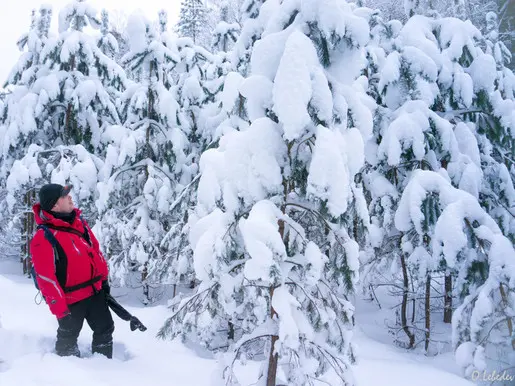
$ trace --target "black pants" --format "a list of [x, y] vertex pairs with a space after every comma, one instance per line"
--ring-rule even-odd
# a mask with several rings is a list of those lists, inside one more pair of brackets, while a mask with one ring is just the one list
[[69, 306], [71, 315], [62, 319], [58, 320], [59, 326], [57, 332], [57, 339], [55, 347], [56, 353], [61, 356], [80, 356], [77, 341], [85, 319], [93, 332], [92, 352], [102, 354], [109, 358], [112, 358], [113, 346], [113, 340], [112, 335], [114, 331], [114, 323], [106, 301], [105, 292], [103, 290], [88, 298], [73, 304]]

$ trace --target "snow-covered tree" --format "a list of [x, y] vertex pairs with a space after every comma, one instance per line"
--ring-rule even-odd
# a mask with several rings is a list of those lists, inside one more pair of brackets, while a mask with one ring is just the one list
[[[452, 122], [465, 122], [468, 126], [457, 126], [461, 134], [466, 134], [459, 142], [463, 152], [470, 151], [479, 144], [479, 160], [474, 149], [475, 164], [482, 169], [482, 175], [476, 175], [473, 182], [468, 178], [464, 185], [459, 187], [470, 192], [477, 191], [481, 204], [497, 222], [505, 235], [515, 241], [515, 191], [512, 184], [515, 179], [515, 145], [513, 112], [515, 107], [515, 76], [505, 65], [511, 58], [504, 44], [498, 41], [493, 26], [487, 38], [485, 50], [480, 32], [468, 22], [464, 22], [454, 19], [445, 19], [440, 22], [439, 32], [434, 35], [441, 53], [441, 61], [447, 71], [440, 71], [439, 80], [440, 98], [433, 108]], [[486, 16], [494, 21], [494, 13]], [[471, 134], [477, 138], [470, 140]]]
[[[457, 269], [459, 273], [455, 285], [461, 301], [453, 316], [453, 342], [458, 363], [465, 371], [465, 376], [470, 376], [474, 370], [484, 371], [488, 368], [487, 359], [492, 351], [503, 352], [505, 363], [513, 363], [515, 347], [514, 331], [515, 313], [515, 251], [511, 242], [504, 236], [495, 222], [479, 205], [477, 198], [462, 190], [454, 188], [447, 179], [440, 174], [430, 171], [416, 171], [404, 191], [395, 216], [396, 227], [403, 232], [417, 234], [431, 245], [433, 256], [443, 259], [447, 267]], [[419, 264], [427, 264], [431, 261], [425, 258], [426, 251], [416, 252], [417, 248], [414, 244], [413, 255], [417, 255]]]
[[9, 75], [5, 86], [22, 84], [27, 85], [31, 85], [35, 80], [36, 74], [40, 64], [40, 55], [48, 36], [52, 14], [52, 8], [48, 5], [42, 5], [39, 11], [39, 16], [33, 9], [31, 17], [31, 24], [29, 32], [21, 36], [17, 43], [19, 50], [23, 52], [26, 48], [28, 50], [23, 53]]
[[[187, 140], [184, 144], [183, 151], [177, 159], [175, 199], [169, 210], [172, 219], [170, 221], [173, 225], [168, 233], [164, 237], [161, 245], [165, 251], [160, 267], [156, 267], [156, 274], [174, 284], [180, 284], [185, 282], [194, 283], [194, 276], [192, 258], [192, 252], [188, 239], [189, 228], [188, 223], [190, 212], [197, 200], [196, 196], [199, 173], [198, 166], [201, 153], [216, 141], [216, 115], [220, 114], [216, 105], [215, 96], [219, 92], [220, 84], [223, 80], [224, 71], [218, 68], [222, 63], [217, 63], [214, 56], [205, 49], [197, 45], [189, 38], [175, 38], [164, 33], [162, 35], [163, 43], [178, 55], [178, 61], [169, 67], [167, 71], [167, 77], [171, 92], [175, 95], [178, 103], [177, 118], [177, 124]], [[166, 31], [165, 23], [161, 23], [163, 32]]]
[[[374, 140], [368, 143], [367, 160], [369, 164], [365, 177], [371, 212], [370, 241], [373, 250], [365, 264], [375, 266], [375, 273], [367, 270], [364, 284], [378, 285], [380, 280], [402, 289], [398, 294], [402, 298], [396, 330], [405, 332], [412, 348], [420, 337], [425, 340], [427, 350], [430, 340], [432, 309], [443, 307], [446, 320], [450, 322], [453, 309], [463, 301], [464, 277], [470, 287], [478, 288], [484, 284], [487, 276], [470, 274], [470, 270], [489, 263], [488, 252], [481, 256], [465, 252], [455, 261], [445, 257], [436, 241], [438, 225], [447, 205], [440, 188], [414, 188], [422, 182], [414, 182], [415, 176], [422, 175], [420, 169], [436, 172], [461, 194], [468, 193], [467, 200], [475, 199], [475, 207], [483, 206], [480, 216], [487, 218], [492, 232], [512, 239], [513, 225], [513, 179], [510, 174], [511, 115], [513, 98], [505, 93], [507, 81], [502, 82], [498, 79], [510, 79], [510, 71], [496, 71], [494, 58], [483, 51], [481, 34], [470, 22], [452, 18], [431, 17], [412, 16], [395, 39], [383, 39], [369, 49], [369, 71], [380, 79], [369, 91], [381, 105], [377, 110]], [[420, 214], [419, 225], [403, 226], [399, 205], [407, 194], [410, 183], [418, 204], [410, 204]], [[432, 301], [432, 282], [443, 287], [444, 303]], [[418, 297], [424, 300], [422, 316], [416, 306]], [[466, 225], [475, 221], [463, 215], [459, 221]], [[493, 217], [499, 225], [491, 224]], [[475, 244], [470, 244], [466, 247], [473, 249]], [[508, 303], [497, 302], [498, 307]], [[510, 279], [505, 280], [506, 289]]]
[[[26, 187], [26, 190], [18, 194], [19, 206], [15, 209], [6, 205], [9, 192], [6, 189], [6, 180], [10, 173], [10, 169], [16, 159], [24, 156], [27, 144], [22, 141], [12, 143], [4, 142], [9, 136], [9, 129], [16, 130], [17, 126], [12, 124], [12, 109], [7, 108], [12, 103], [13, 93], [20, 89], [27, 90], [36, 80], [38, 71], [40, 67], [40, 55], [48, 36], [52, 11], [49, 6], [42, 6], [37, 14], [32, 10], [31, 24], [29, 32], [21, 36], [17, 43], [22, 54], [10, 73], [5, 85], [10, 92], [2, 91], [0, 98], [0, 198], [1, 203], [0, 218], [2, 219], [1, 236], [2, 247], [7, 255], [12, 254], [20, 255], [20, 245], [22, 258], [28, 256], [28, 234], [32, 232], [32, 227], [29, 226], [29, 214], [31, 210], [31, 199], [34, 195], [33, 187]], [[29, 273], [24, 259], [23, 273]], [[21, 116], [17, 117], [19, 123], [23, 120]]]
[[[372, 132], [372, 101], [366, 96], [358, 78], [365, 65], [364, 46], [368, 42], [369, 31], [366, 20], [355, 15], [351, 5], [337, 1], [313, 1], [265, 3], [259, 13], [269, 7], [268, 21], [260, 39], [256, 41], [251, 58], [252, 72], [239, 86], [251, 125], [245, 130], [226, 129], [216, 149], [207, 150], [201, 157], [197, 208], [191, 220], [190, 240], [194, 251], [195, 272], [201, 284], [193, 295], [175, 303], [173, 314], [161, 331], [161, 336], [195, 336], [207, 347], [216, 350], [218, 344], [230, 346], [223, 359], [223, 379], [227, 385], [239, 383], [233, 365], [236, 360], [255, 355], [266, 355], [259, 377], [262, 384], [308, 385], [318, 378], [334, 385], [351, 383], [350, 366], [353, 356], [349, 333], [352, 328], [352, 306], [348, 299], [357, 278], [359, 247], [352, 237], [356, 222], [354, 212], [366, 218], [366, 210], [356, 208], [360, 190], [355, 178], [363, 164], [363, 142]], [[342, 70], [342, 64], [356, 59], [355, 66]], [[217, 333], [224, 328], [228, 334]]]
[[237, 23], [238, 25], [242, 25], [242, 18], [244, 10], [242, 6], [247, 0], [209, 0], [208, 3], [214, 9], [215, 13], [215, 24], [222, 20], [224, 20], [229, 23]]
[[514, 5], [511, 0], [361, 0], [362, 5], [374, 9], [379, 9], [387, 21], [394, 20], [407, 21], [405, 20], [415, 14], [426, 15], [439, 15], [443, 17], [454, 17], [464, 20], [469, 20], [483, 33], [487, 33], [487, 22], [484, 16], [491, 12], [497, 14], [498, 18], [498, 27], [500, 31], [500, 38], [508, 47], [513, 53], [513, 42], [515, 18]]
[[233, 45], [237, 40], [240, 30], [240, 26], [236, 21], [230, 22], [230, 4], [227, 2], [221, 4], [220, 15], [219, 20], [217, 24], [214, 32], [213, 43], [212, 45], [215, 51], [227, 52], [231, 49]]
[[184, 161], [183, 156], [187, 140], [176, 124], [178, 106], [174, 93], [165, 87], [166, 67], [179, 61], [177, 54], [172, 52], [159, 41], [149, 23], [136, 13], [129, 18], [130, 52], [122, 59], [134, 79], [118, 101], [123, 125], [110, 126], [103, 135], [108, 142], [103, 180], [99, 185], [100, 196], [97, 205], [102, 216], [100, 225], [103, 244], [110, 259], [112, 275], [123, 285], [130, 284], [131, 271], [140, 271], [145, 304], [151, 300], [149, 288], [159, 273], [155, 268], [159, 266], [164, 252], [160, 245], [163, 238], [173, 225], [170, 221], [169, 208], [173, 201], [175, 184]]
[[[514, 257], [512, 245], [515, 239], [515, 187], [514, 143], [515, 79], [513, 73], [505, 67], [511, 57], [504, 44], [496, 39], [495, 14], [486, 14], [489, 27], [487, 37], [486, 53], [484, 52], [479, 31], [466, 22], [446, 23], [437, 37], [445, 61], [453, 64], [454, 68], [459, 64], [467, 75], [455, 76], [453, 88], [454, 92], [445, 103], [446, 116], [452, 116], [454, 121], [459, 122], [455, 130], [459, 135], [459, 146], [462, 151], [472, 155], [475, 165], [481, 165], [482, 175], [475, 172], [461, 179], [466, 182], [460, 188], [473, 193], [489, 216], [494, 219], [499, 229], [490, 226], [491, 233], [480, 233], [475, 230], [480, 222], [467, 221], [467, 226], [473, 228], [476, 235], [470, 246], [475, 250], [466, 257], [473, 263], [462, 263], [458, 270], [456, 290], [460, 304], [453, 318], [453, 339], [459, 364], [466, 368], [466, 374], [470, 376], [471, 366], [469, 359], [471, 344], [479, 346], [474, 354], [474, 368], [502, 368], [501, 362], [513, 363], [515, 346], [513, 335], [513, 284], [514, 266], [511, 262]], [[468, 342], [460, 351], [459, 343]], [[497, 324], [500, 317], [504, 324]], [[466, 275], [464, 282], [459, 280]], [[485, 363], [485, 357], [490, 359]]]
[[98, 174], [103, 165], [102, 159], [91, 154], [82, 145], [66, 146], [58, 146], [49, 150], [37, 145], [30, 145], [25, 156], [15, 161], [6, 182], [7, 196], [6, 201], [11, 211], [16, 213], [21, 203], [19, 196], [30, 190], [50, 182], [65, 184], [72, 184], [74, 188], [71, 194], [75, 200], [85, 207], [92, 205], [96, 194], [96, 186], [98, 182]]
[[[101, 155], [104, 147], [101, 141], [101, 132], [106, 126], [119, 123], [118, 113], [115, 106], [116, 91], [124, 87], [125, 73], [117, 64], [102, 53], [97, 46], [95, 39], [83, 31], [86, 26], [98, 27], [95, 10], [86, 2], [76, 1], [63, 8], [59, 15], [59, 32], [57, 36], [48, 36], [51, 16], [51, 11], [43, 6], [35, 23], [37, 33], [31, 32], [27, 40], [28, 52], [23, 54], [19, 63], [26, 63], [27, 54], [31, 56], [30, 67], [19, 64], [15, 66], [9, 87], [12, 91], [6, 98], [0, 121], [0, 144], [2, 164], [2, 177], [4, 181], [13, 171], [14, 162], [23, 158], [29, 147], [34, 144], [42, 147], [46, 151], [51, 151], [61, 145], [68, 146], [81, 145], [93, 154]], [[87, 213], [95, 217], [95, 211], [91, 200], [79, 203]], [[9, 206], [2, 205], [3, 210]]]
[[[495, 29], [498, 30], [498, 39], [506, 45], [512, 54], [513, 54], [515, 48], [513, 44], [515, 20], [515, 6], [512, 0], [466, 0], [467, 15], [475, 26], [483, 33], [487, 35], [492, 27], [489, 24], [488, 15], [492, 13], [496, 15], [496, 24]], [[514, 62], [512, 62], [510, 67], [513, 71], [513, 66]]]
[[[459, 170], [461, 165], [472, 162], [459, 152], [457, 140], [453, 132], [453, 125], [430, 110], [424, 101], [417, 100], [407, 102], [393, 112], [391, 118], [382, 131], [382, 138], [377, 148], [376, 164], [366, 176], [367, 186], [371, 193], [371, 240], [374, 251], [370, 262], [376, 265], [377, 272], [385, 279], [388, 271], [404, 283], [402, 295], [403, 299], [399, 325], [409, 338], [408, 347], [414, 347], [416, 335], [407, 327], [408, 295], [419, 298], [412, 288], [424, 289], [420, 295], [425, 291], [425, 284], [431, 281], [432, 272], [443, 274], [439, 256], [433, 256], [430, 241], [431, 228], [428, 222], [425, 234], [407, 233], [395, 226], [394, 219], [401, 195], [412, 176], [413, 171], [418, 169], [445, 172], [441, 164], [446, 163]], [[423, 209], [428, 221], [434, 217], [433, 211], [438, 202], [430, 195]], [[411, 328], [419, 330], [412, 319]], [[429, 338], [427, 334], [426, 351], [429, 344]], [[410, 309], [414, 316], [417, 310]], [[375, 278], [368, 278], [373, 282]], [[416, 319], [423, 323], [430, 323]]]
[[[48, 36], [49, 23], [52, 11], [49, 7], [42, 6], [39, 12], [39, 16], [36, 16], [35, 11], [32, 12], [32, 18], [29, 32], [20, 37], [17, 44], [22, 53], [18, 61], [12, 69], [5, 86], [12, 89], [10, 93], [3, 93], [0, 113], [0, 129], [3, 134], [0, 139], [2, 164], [1, 169], [1, 178], [5, 181], [9, 168], [13, 163], [9, 156], [16, 158], [19, 153], [11, 154], [14, 150], [15, 144], [19, 145], [18, 138], [11, 144], [8, 140], [8, 131], [10, 124], [10, 120], [8, 116], [11, 112], [8, 107], [15, 95], [16, 89], [22, 89], [26, 95], [28, 89], [34, 84], [40, 65], [40, 55], [44, 44]], [[14, 124], [11, 130], [17, 130]], [[24, 149], [19, 154], [21, 158]], [[13, 109], [17, 108], [13, 105]]]
[[486, 49], [486, 53], [490, 55], [495, 59], [498, 76], [497, 75], [496, 86], [500, 92], [502, 97], [506, 99], [515, 99], [515, 79], [512, 71], [507, 66], [513, 61], [513, 55], [503, 41], [499, 38], [499, 23], [497, 14], [493, 12], [486, 13], [486, 24], [485, 35], [487, 48]]
[[11, 252], [13, 246], [17, 246], [17, 255], [20, 256], [20, 245], [23, 273], [29, 275], [31, 263], [29, 245], [37, 225], [34, 220], [31, 207], [37, 202], [37, 193], [41, 185], [51, 182], [63, 184], [72, 184], [74, 187], [71, 193], [74, 200], [83, 211], [83, 216], [89, 221], [95, 219], [91, 209], [94, 205], [99, 170], [103, 167], [101, 159], [91, 154], [82, 145], [68, 146], [58, 146], [47, 149], [37, 145], [30, 145], [23, 158], [14, 161], [7, 179], [4, 183], [5, 195], [2, 193], [3, 213], [6, 217], [2, 238], [9, 241], [7, 251]]
[[386, 22], [394, 20], [405, 22], [407, 19], [404, 7], [404, 0], [364, 0], [362, 6], [370, 8], [370, 9], [379, 10], [381, 14]]
[[[371, 223], [369, 228], [371, 249], [365, 264], [366, 274], [363, 284], [375, 286], [387, 283], [404, 290], [397, 294], [403, 298], [395, 330], [406, 334], [409, 340], [406, 347], [414, 347], [416, 341], [414, 317], [410, 318], [413, 323], [408, 323], [408, 311], [415, 316], [416, 309], [409, 309], [409, 294], [416, 298], [413, 288], [424, 288], [432, 270], [436, 270], [439, 264], [421, 266], [415, 256], [410, 256], [414, 248], [428, 244], [422, 239], [415, 240], [396, 229], [394, 217], [400, 197], [411, 177], [412, 171], [418, 169], [441, 170], [441, 162], [459, 163], [461, 159], [452, 125], [430, 109], [439, 94], [437, 82], [437, 65], [425, 52], [410, 41], [410, 31], [422, 17], [416, 16], [411, 19], [401, 31], [395, 23], [378, 23], [372, 19], [377, 26], [372, 30], [378, 36], [369, 49], [370, 75], [372, 79], [377, 78], [370, 91], [380, 105], [377, 110], [374, 137], [368, 144], [367, 161], [369, 165], [365, 174], [365, 184], [368, 192]], [[411, 249], [403, 247], [403, 243], [414, 245]], [[368, 271], [372, 267], [375, 273]], [[396, 336], [396, 341], [403, 341]]]
[[191, 38], [195, 44], [201, 45], [205, 47], [209, 47], [211, 33], [208, 29], [208, 19], [206, 6], [202, 0], [182, 0], [181, 4], [181, 8], [179, 16], [179, 20], [176, 27], [179, 36]]
[[[86, 26], [98, 27], [94, 9], [83, 1], [71, 3], [60, 12], [59, 35], [49, 36], [50, 23], [52, 13], [50, 8], [43, 6], [38, 17], [34, 19], [30, 33], [20, 40], [20, 48], [27, 48], [11, 73], [7, 86], [11, 92], [6, 96], [0, 119], [0, 132], [1, 186], [7, 190], [7, 179], [17, 178], [16, 164], [26, 158], [29, 147], [35, 145], [40, 146], [40, 153], [59, 154], [71, 160], [78, 156], [73, 149], [62, 153], [57, 147], [81, 145], [89, 151], [100, 155], [103, 147], [100, 141], [101, 131], [105, 125], [118, 122], [118, 114], [115, 107], [113, 90], [122, 86], [125, 78], [123, 70], [107, 57], [97, 48], [95, 39], [83, 32]], [[19, 189], [9, 190], [7, 195], [2, 195], [2, 208], [13, 229], [24, 237], [29, 237], [30, 205], [35, 198], [35, 189], [48, 178], [55, 165], [49, 164], [47, 172], [42, 174], [42, 180], [27, 180]], [[76, 201], [84, 210], [86, 215], [92, 219], [96, 216], [93, 203], [93, 191], [83, 192], [77, 191]], [[16, 208], [13, 202], [26, 204], [23, 209]], [[94, 176], [80, 178], [98, 178]], [[66, 180], [56, 179], [70, 184]]]
[[260, 0], [244, 0], [241, 6], [241, 18], [242, 22], [241, 32], [237, 41], [231, 53], [231, 61], [235, 69], [245, 76], [249, 73], [250, 58], [254, 44], [261, 36], [270, 15], [274, 12], [278, 5], [277, 2]]
[[109, 12], [109, 20], [111, 28], [109, 32], [113, 35], [117, 42], [118, 48], [117, 62], [120, 62], [120, 60], [129, 50], [129, 43], [128, 38], [127, 27], [128, 15], [122, 10], [113, 10]]
[[497, 77], [492, 76], [480, 89], [473, 105], [476, 111], [470, 117], [465, 115], [459, 118], [472, 121], [476, 124], [478, 134], [478, 141], [481, 146], [481, 157], [484, 173], [484, 179], [481, 197], [482, 204], [496, 220], [505, 235], [515, 242], [515, 190], [514, 186], [515, 176], [515, 128], [512, 111], [515, 107], [515, 75], [507, 66], [512, 61], [512, 56], [504, 43], [498, 39], [497, 16], [493, 13], [489, 13], [485, 16], [488, 21], [486, 40], [487, 45], [486, 53], [492, 57], [478, 54], [469, 57], [467, 62], [470, 63], [471, 75], [478, 79], [484, 73], [478, 69], [482, 66], [488, 66], [488, 71], [497, 71]]
[[[510, 0], [498, 0], [499, 5], [497, 11], [498, 18], [499, 22], [499, 38], [505, 43], [507, 47], [513, 55], [515, 52], [515, 4]], [[515, 71], [515, 61], [512, 61], [509, 66], [512, 71]]]
[[436, 7], [434, 5], [432, 0], [404, 0], [404, 7], [406, 15], [410, 18], [415, 15], [426, 15], [428, 16], [436, 11]]
[[98, 41], [98, 46], [102, 53], [108, 57], [112, 59], [116, 58], [119, 52], [118, 43], [116, 39], [111, 32], [111, 28], [109, 20], [109, 13], [104, 8], [101, 12], [101, 26], [100, 28], [101, 36]]
[[9, 131], [2, 138], [2, 148], [5, 152], [15, 143], [20, 150], [20, 142], [41, 144], [46, 146], [50, 144], [83, 144], [91, 151], [100, 148], [100, 132], [103, 125], [119, 123], [113, 95], [109, 91], [109, 87], [120, 88], [124, 81], [125, 75], [121, 68], [103, 54], [97, 47], [94, 39], [83, 32], [83, 28], [88, 25], [97, 26], [94, 9], [84, 2], [74, 2], [60, 11], [59, 35], [55, 38], [48, 39], [39, 55], [39, 67], [32, 83], [15, 88], [11, 96], [7, 101], [4, 114], [5, 124]]

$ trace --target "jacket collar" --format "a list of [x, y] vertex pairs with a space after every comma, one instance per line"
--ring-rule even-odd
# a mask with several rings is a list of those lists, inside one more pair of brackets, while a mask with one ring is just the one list
[[82, 223], [80, 219], [81, 211], [77, 208], [73, 208], [76, 214], [74, 222], [71, 224], [63, 220], [56, 218], [50, 213], [42, 209], [39, 203], [38, 203], [33, 206], [33, 210], [35, 221], [38, 225], [47, 224], [62, 227], [68, 227], [73, 228], [83, 233], [84, 228]]

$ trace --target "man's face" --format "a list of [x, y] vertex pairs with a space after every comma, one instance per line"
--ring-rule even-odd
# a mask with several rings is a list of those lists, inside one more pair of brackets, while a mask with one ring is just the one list
[[59, 198], [52, 210], [53, 211], [59, 213], [70, 213], [73, 211], [74, 207], [73, 201], [71, 195], [67, 195]]

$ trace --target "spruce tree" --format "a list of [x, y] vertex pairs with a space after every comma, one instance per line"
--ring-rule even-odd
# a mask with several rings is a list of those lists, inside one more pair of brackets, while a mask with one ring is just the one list
[[[19, 83], [13, 83], [13, 92], [7, 98], [2, 116], [2, 150], [4, 178], [10, 173], [14, 160], [22, 158], [31, 144], [36, 144], [47, 152], [58, 146], [70, 146], [81, 145], [89, 152], [96, 155], [102, 155], [104, 147], [102, 140], [102, 131], [109, 125], [119, 123], [118, 111], [115, 106], [116, 91], [124, 87], [125, 74], [121, 68], [98, 49], [95, 39], [84, 32], [86, 26], [99, 27], [96, 12], [87, 2], [74, 1], [60, 11], [59, 23], [59, 34], [55, 37], [48, 37], [49, 24], [51, 12], [47, 8], [42, 8], [39, 19], [36, 23], [38, 44], [33, 47], [42, 47], [32, 52], [33, 59], [31, 67], [11, 79], [19, 79]], [[94, 215], [93, 197], [89, 195], [80, 203], [87, 213]]]
[[179, 20], [176, 27], [177, 29], [177, 33], [182, 37], [188, 37], [192, 39], [194, 43], [209, 48], [210, 32], [206, 30], [207, 26], [207, 10], [202, 0], [182, 0], [181, 4], [181, 8], [179, 16]]
[[[429, 349], [433, 308], [443, 306], [431, 298], [435, 281], [444, 289], [444, 313], [449, 321], [453, 310], [458, 309], [452, 319], [454, 347], [465, 346], [457, 352], [458, 362], [470, 373], [474, 367], [467, 358], [477, 352], [478, 364], [484, 351], [491, 353], [495, 336], [509, 337], [513, 330], [512, 314], [502, 307], [511, 304], [511, 278], [515, 273], [511, 264], [506, 264], [503, 255], [497, 254], [500, 249], [509, 257], [513, 252], [508, 246], [513, 230], [513, 182], [509, 152], [511, 148], [509, 107], [514, 103], [510, 88], [505, 86], [512, 75], [496, 62], [487, 52], [496, 52], [491, 42], [485, 47], [480, 33], [470, 22], [452, 18], [413, 16], [402, 29], [393, 45], [387, 39], [369, 52], [369, 71], [380, 79], [369, 91], [382, 106], [376, 110], [376, 127], [374, 138], [369, 144], [367, 173], [365, 177], [371, 211], [370, 242], [373, 249], [367, 260], [369, 270], [365, 282], [374, 285], [378, 277], [385, 277], [384, 271], [391, 271], [390, 285], [403, 288], [398, 294], [402, 299], [398, 320], [399, 328], [407, 335], [409, 347], [413, 347], [418, 337], [424, 339]], [[484, 295], [494, 311], [478, 324], [475, 315], [482, 313]], [[488, 326], [497, 316], [506, 322], [494, 328], [495, 333], [488, 332]], [[417, 297], [423, 299], [423, 317], [418, 321]], [[484, 293], [483, 288], [493, 286], [497, 285], [498, 291]], [[484, 235], [476, 230], [482, 226], [489, 228]], [[496, 273], [500, 266], [503, 272], [500, 276]], [[381, 55], [389, 52], [385, 61]]]
[[[435, 109], [446, 110], [445, 114], [455, 122], [461, 151], [473, 155], [474, 163], [480, 166], [482, 174], [475, 172], [462, 175], [463, 184], [459, 188], [472, 192], [490, 218], [494, 220], [499, 228], [489, 226], [493, 234], [477, 232], [476, 228], [481, 221], [463, 220], [468, 233], [469, 246], [472, 250], [459, 255], [463, 260], [457, 269], [456, 294], [460, 305], [453, 316], [453, 341], [458, 361], [468, 376], [473, 369], [502, 369], [501, 363], [507, 358], [514, 358], [515, 344], [513, 337], [514, 315], [511, 311], [515, 266], [509, 262], [515, 258], [512, 247], [515, 233], [515, 220], [514, 216], [515, 200], [514, 136], [513, 113], [515, 106], [513, 73], [504, 66], [510, 61], [510, 55], [504, 44], [496, 39], [494, 14], [486, 14], [490, 27], [485, 47], [480, 32], [469, 23], [458, 21], [443, 23], [435, 34], [444, 59], [452, 63], [460, 76], [455, 75], [452, 88], [444, 102], [439, 102]], [[505, 323], [492, 325], [500, 317]], [[469, 361], [470, 355], [474, 355], [474, 365]], [[441, 82], [441, 89], [446, 82]]]
[[48, 38], [48, 34], [52, 15], [52, 8], [47, 5], [42, 5], [39, 11], [39, 15], [33, 10], [31, 16], [31, 23], [29, 32], [23, 35], [18, 39], [17, 44], [19, 50], [23, 52], [26, 48], [27, 52], [21, 55], [17, 63], [13, 68], [4, 86], [21, 84], [30, 85], [35, 81], [36, 73], [39, 67], [40, 61], [40, 54], [45, 43]]
[[[78, 1], [64, 8], [60, 13], [59, 35], [55, 38], [47, 40], [45, 45], [39, 54], [39, 67], [34, 80], [29, 87], [20, 87], [13, 95], [12, 103], [6, 103], [7, 110], [4, 114], [5, 119], [10, 120], [21, 114], [20, 108], [31, 109], [32, 120], [25, 123], [23, 129], [14, 120], [10, 127], [9, 142], [19, 144], [20, 137], [28, 143], [38, 143], [38, 137], [45, 136], [44, 144], [82, 144], [90, 151], [95, 151], [101, 148], [100, 137], [102, 127], [119, 122], [113, 95], [110, 91], [110, 87], [119, 88], [123, 86], [125, 75], [122, 69], [100, 51], [92, 38], [82, 31], [86, 25], [98, 26], [95, 11], [84, 2]], [[2, 148], [7, 149], [7, 141]], [[47, 27], [42, 20], [45, 32]]]
[[219, 112], [215, 100], [218, 89], [224, 75], [222, 71], [216, 71], [220, 64], [215, 61], [215, 57], [205, 49], [197, 45], [189, 38], [183, 38], [177, 39], [167, 34], [166, 13], [160, 12], [159, 16], [160, 20], [161, 37], [163, 44], [177, 54], [178, 60], [167, 69], [166, 76], [170, 85], [170, 92], [176, 96], [178, 104], [177, 117], [177, 124], [185, 138], [182, 151], [176, 156], [177, 167], [175, 171], [176, 183], [174, 190], [174, 201], [169, 209], [171, 227], [164, 237], [161, 246], [165, 251], [159, 265], [155, 269], [155, 275], [160, 281], [180, 285], [186, 284], [190, 286], [194, 285], [194, 277], [191, 246], [188, 241], [188, 222], [190, 214], [197, 200], [196, 195], [199, 177], [199, 164], [200, 156], [204, 150], [213, 145]]
[[236, 42], [240, 31], [240, 27], [238, 23], [234, 22], [230, 23], [230, 14], [229, 3], [225, 3], [221, 5], [220, 14], [219, 20], [215, 28], [213, 42], [212, 46], [215, 51], [223, 52], [227, 52], [231, 49], [233, 44]]
[[[234, 370], [234, 361], [259, 355], [265, 358], [258, 378], [262, 384], [308, 385], [318, 378], [334, 385], [351, 383], [350, 366], [354, 358], [349, 335], [352, 328], [352, 306], [347, 297], [352, 293], [357, 277], [359, 247], [353, 239], [354, 221], [349, 222], [347, 215], [353, 211], [360, 188], [354, 180], [363, 163], [363, 139], [372, 133], [372, 116], [368, 108], [372, 103], [358, 85], [350, 86], [363, 70], [357, 67], [352, 74], [338, 72], [344, 58], [361, 56], [368, 39], [368, 27], [365, 20], [355, 15], [350, 5], [332, 2], [321, 5], [316, 1], [306, 1], [296, 7], [289, 3], [280, 4], [272, 14], [260, 40], [256, 41], [251, 58], [252, 71], [238, 88], [244, 99], [250, 125], [245, 131], [227, 126], [217, 148], [204, 151], [200, 161], [201, 175], [197, 194], [198, 202], [191, 224], [190, 240], [194, 253], [195, 272], [201, 283], [194, 294], [174, 303], [174, 313], [161, 330], [161, 337], [195, 338], [212, 350], [228, 345], [222, 366], [225, 384], [238, 384], [238, 377]], [[321, 15], [335, 15], [330, 21]]]
[[248, 74], [250, 62], [250, 58], [254, 44], [260, 37], [268, 20], [269, 15], [273, 13], [277, 3], [275, 2], [266, 2], [263, 0], [244, 0], [241, 6], [242, 18], [242, 27], [240, 35], [231, 53], [231, 61], [235, 70], [236, 70], [244, 76]]
[[[37, 78], [41, 65], [40, 56], [48, 37], [52, 12], [51, 8], [47, 6], [42, 6], [39, 11], [39, 16], [32, 12], [31, 24], [29, 32], [21, 36], [16, 44], [22, 53], [18, 61], [13, 68], [4, 87], [11, 88], [11, 92], [3, 94], [0, 115], [0, 129], [3, 133], [0, 137], [1, 161], [1, 178], [4, 182], [14, 159], [23, 157], [26, 146], [20, 146], [20, 131], [30, 136], [28, 129], [20, 127], [17, 117], [20, 103], [27, 104], [26, 108], [30, 108], [30, 100], [35, 98], [30, 91]], [[33, 139], [29, 137], [27, 143]], [[24, 122], [26, 126], [30, 122]]]
[[99, 39], [97, 44], [102, 53], [111, 59], [115, 59], [118, 55], [119, 51], [118, 43], [114, 37], [111, 32], [111, 28], [109, 20], [109, 13], [104, 8], [101, 12], [101, 26], [100, 28], [101, 36]]
[[84, 1], [71, 2], [61, 10], [59, 20], [59, 32], [57, 36], [50, 36], [51, 9], [42, 6], [38, 17], [33, 20], [31, 30], [28, 35], [20, 40], [20, 48], [27, 48], [11, 73], [8, 86], [13, 91], [6, 96], [0, 119], [1, 155], [1, 183], [8, 193], [2, 196], [2, 211], [24, 238], [30, 236], [30, 207], [40, 185], [52, 181], [62, 183], [72, 183], [75, 187], [72, 193], [77, 204], [83, 209], [85, 217], [94, 222], [96, 215], [94, 204], [98, 170], [103, 166], [99, 157], [103, 155], [102, 131], [109, 125], [119, 122], [118, 113], [115, 106], [115, 92], [124, 86], [125, 75], [122, 69], [98, 49], [95, 39], [84, 32], [85, 26], [98, 27], [95, 10]]
[[110, 260], [112, 277], [122, 286], [143, 286], [143, 303], [152, 301], [151, 285], [158, 283], [156, 277], [164, 251], [160, 245], [163, 237], [174, 224], [170, 221], [169, 208], [173, 201], [176, 176], [180, 171], [182, 159], [187, 140], [176, 124], [178, 105], [174, 94], [165, 86], [167, 66], [179, 61], [179, 57], [163, 45], [157, 37], [149, 22], [134, 13], [129, 20], [130, 50], [123, 58], [124, 65], [129, 70], [132, 79], [127, 89], [118, 100], [123, 125], [110, 126], [104, 135], [109, 144], [106, 151], [106, 162], [103, 172], [103, 180], [99, 185], [98, 209], [101, 214], [100, 227], [101, 238]]

